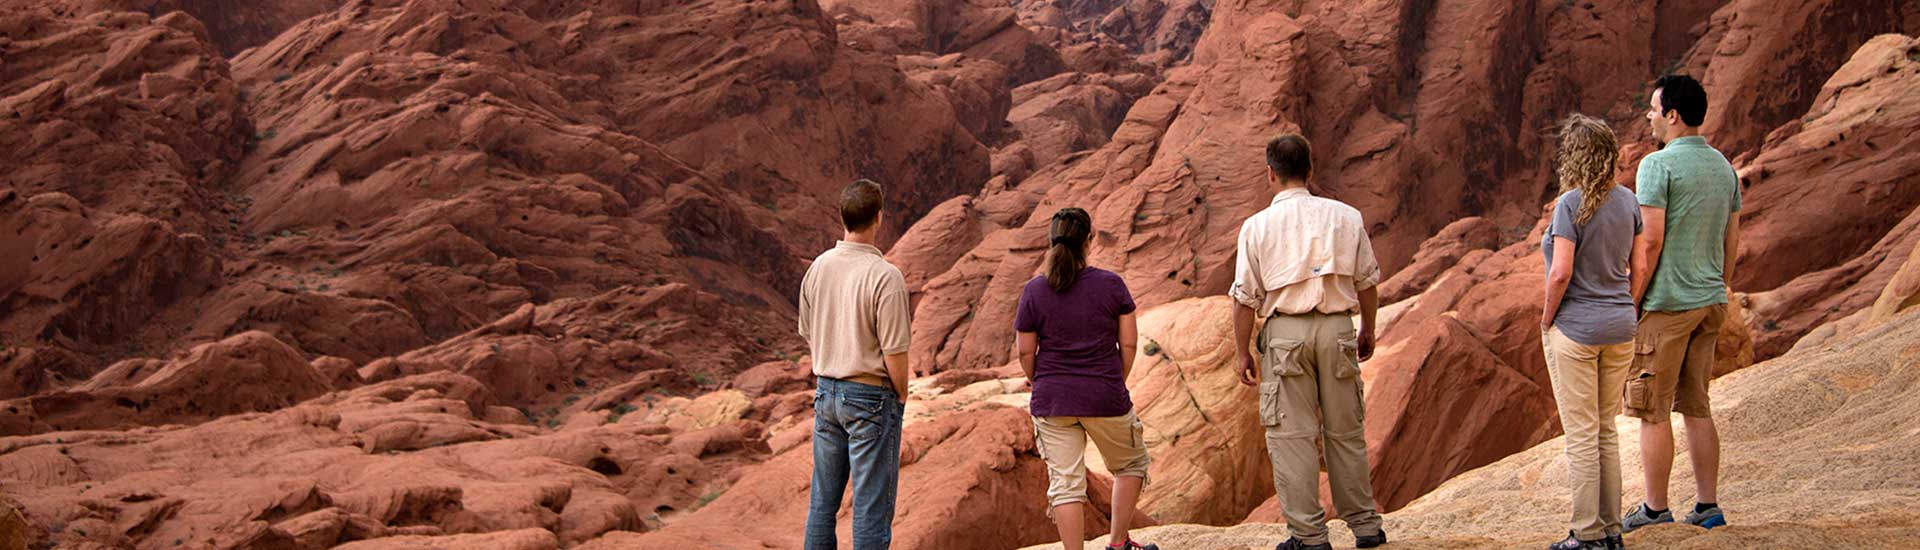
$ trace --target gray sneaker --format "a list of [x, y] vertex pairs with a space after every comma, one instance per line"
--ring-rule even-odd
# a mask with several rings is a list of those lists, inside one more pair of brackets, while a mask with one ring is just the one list
[[1646, 503], [1638, 505], [1626, 516], [1622, 520], [1622, 533], [1630, 533], [1642, 527], [1655, 524], [1668, 523], [1673, 523], [1674, 519], [1670, 510], [1662, 512], [1656, 516], [1651, 514]]
[[1704, 511], [1690, 513], [1685, 517], [1684, 522], [1688, 524], [1698, 526], [1710, 530], [1727, 524], [1724, 514], [1716, 505]]

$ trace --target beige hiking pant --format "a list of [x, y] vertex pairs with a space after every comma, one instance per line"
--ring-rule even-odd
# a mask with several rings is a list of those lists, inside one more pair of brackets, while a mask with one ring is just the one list
[[1621, 472], [1618, 437], [1614, 418], [1621, 410], [1622, 389], [1634, 357], [1634, 344], [1630, 342], [1603, 346], [1584, 345], [1569, 339], [1556, 327], [1543, 334], [1546, 363], [1565, 436], [1565, 452], [1568, 464], [1568, 477], [1572, 490], [1572, 513], [1570, 529], [1579, 540], [1593, 541], [1621, 532]]
[[1359, 537], [1381, 532], [1381, 523], [1371, 485], [1364, 436], [1364, 401], [1355, 330], [1348, 315], [1309, 314], [1270, 317], [1256, 343], [1261, 352], [1260, 419], [1265, 428], [1276, 491], [1292, 536], [1310, 545], [1327, 542], [1326, 516], [1319, 500], [1320, 453], [1316, 443], [1325, 436], [1325, 460], [1333, 501], [1349, 528]]

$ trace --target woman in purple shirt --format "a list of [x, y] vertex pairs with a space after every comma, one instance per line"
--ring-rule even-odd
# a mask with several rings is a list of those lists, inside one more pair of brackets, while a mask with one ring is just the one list
[[1138, 493], [1146, 481], [1149, 462], [1142, 435], [1125, 383], [1134, 359], [1136, 332], [1133, 301], [1122, 278], [1111, 272], [1087, 266], [1087, 248], [1091, 239], [1091, 221], [1085, 210], [1067, 207], [1052, 217], [1045, 275], [1028, 282], [1021, 296], [1015, 321], [1022, 369], [1032, 382], [1031, 411], [1034, 417], [1036, 447], [1048, 466], [1051, 512], [1066, 550], [1082, 550], [1084, 542], [1084, 505], [1088, 503], [1084, 454], [1089, 437], [1096, 444], [1114, 478], [1109, 550], [1157, 550], [1157, 546], [1136, 544], [1128, 537]]

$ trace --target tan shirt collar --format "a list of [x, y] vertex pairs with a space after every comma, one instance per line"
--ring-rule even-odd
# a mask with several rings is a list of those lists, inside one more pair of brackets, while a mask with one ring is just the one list
[[1312, 196], [1309, 190], [1303, 187], [1294, 187], [1276, 193], [1269, 206], [1276, 205], [1285, 200]]
[[884, 256], [881, 250], [874, 246], [869, 244], [841, 240], [836, 242], [836, 249], [852, 252], [859, 252], [871, 254], [877, 256]]

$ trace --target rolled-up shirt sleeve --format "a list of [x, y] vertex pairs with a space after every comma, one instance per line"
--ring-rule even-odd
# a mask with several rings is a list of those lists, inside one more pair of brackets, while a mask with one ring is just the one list
[[1265, 301], [1266, 290], [1259, 269], [1258, 258], [1249, 253], [1257, 248], [1254, 243], [1249, 243], [1255, 233], [1250, 230], [1252, 220], [1243, 224], [1237, 240], [1235, 273], [1233, 282], [1228, 293], [1236, 302], [1253, 309], [1258, 310]]
[[1376, 258], [1364, 225], [1362, 223], [1357, 242], [1354, 282], [1356, 291], [1363, 291], [1378, 285], [1381, 277], [1381, 271]]

